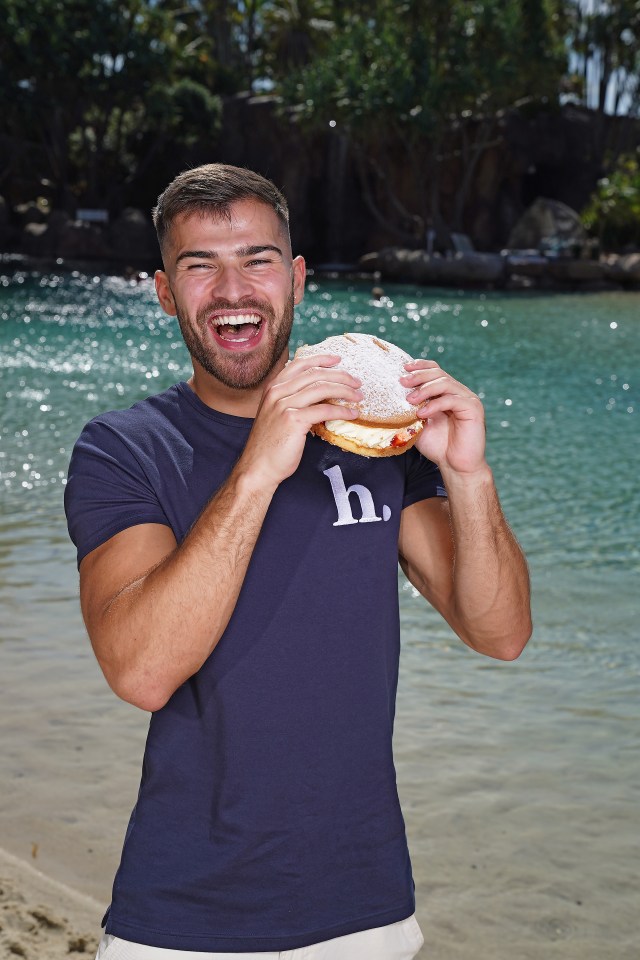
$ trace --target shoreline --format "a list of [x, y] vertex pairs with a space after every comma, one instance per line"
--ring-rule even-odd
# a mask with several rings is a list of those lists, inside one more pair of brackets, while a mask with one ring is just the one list
[[[567, 295], [612, 293], [635, 294], [640, 293], [640, 254], [634, 254], [634, 273], [593, 261], [563, 259], [549, 260], [550, 267], [541, 268], [537, 262], [532, 273], [523, 261], [508, 270], [506, 265], [510, 258], [499, 254], [477, 253], [452, 257], [428, 256], [422, 251], [407, 251], [390, 249], [377, 254], [365, 255], [360, 263], [330, 264], [307, 264], [307, 280], [335, 280], [371, 284], [374, 301], [383, 304], [385, 297], [384, 284], [411, 286], [430, 291], [500, 293], [521, 297], [557, 294]], [[134, 285], [151, 281], [160, 262], [144, 259], [127, 261], [105, 258], [78, 259], [47, 257], [5, 251], [0, 253], [0, 267], [12, 272], [29, 271], [44, 274], [60, 272], [120, 277]], [[492, 261], [488, 274], [484, 268], [487, 261]], [[494, 265], [500, 260], [503, 264], [498, 268]], [[620, 260], [623, 255], [611, 255]], [[425, 262], [415, 264], [416, 258]]]
[[32, 865], [0, 847], [0, 959], [22, 957], [35, 960], [62, 960], [71, 956], [82, 958], [95, 957], [103, 908], [97, 900], [43, 873]]

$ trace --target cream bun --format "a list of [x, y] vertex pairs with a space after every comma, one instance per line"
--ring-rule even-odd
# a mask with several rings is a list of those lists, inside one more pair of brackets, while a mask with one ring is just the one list
[[[417, 415], [417, 408], [405, 399], [411, 388], [405, 388], [398, 380], [407, 373], [403, 365], [413, 358], [395, 345], [372, 335], [359, 333], [346, 333], [340, 336], [330, 336], [318, 344], [301, 346], [296, 352], [295, 358], [305, 358], [320, 354], [333, 354], [341, 357], [339, 367], [362, 380], [363, 399], [356, 404], [359, 414], [354, 420], [330, 420], [312, 426], [312, 433], [345, 450], [369, 457], [385, 457], [404, 453], [414, 444], [425, 423]], [[337, 405], [354, 406], [342, 400], [333, 400]]]

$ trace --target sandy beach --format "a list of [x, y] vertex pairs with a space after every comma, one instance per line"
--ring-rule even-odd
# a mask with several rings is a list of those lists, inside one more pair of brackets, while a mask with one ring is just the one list
[[57, 960], [74, 956], [81, 957], [95, 956], [95, 918], [101, 907], [97, 901], [55, 880], [4, 850], [0, 849], [0, 957], [4, 960], [14, 960], [18, 957]]

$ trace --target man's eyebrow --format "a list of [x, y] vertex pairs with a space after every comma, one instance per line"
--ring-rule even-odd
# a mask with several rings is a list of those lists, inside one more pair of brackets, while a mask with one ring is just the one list
[[[238, 248], [234, 251], [235, 255], [240, 258], [248, 256], [253, 256], [261, 253], [270, 251], [275, 253], [282, 258], [283, 254], [282, 249], [277, 246], [269, 244], [258, 244], [254, 245], [249, 245]], [[183, 260], [188, 259], [213, 260], [218, 257], [218, 253], [214, 250], [187, 250], [180, 253], [176, 259], [176, 264]]]
[[176, 263], [178, 263], [182, 260], [187, 259], [214, 259], [217, 257], [217, 253], [212, 250], [188, 250], [180, 253], [176, 259]]
[[241, 257], [250, 256], [269, 251], [274, 252], [282, 257], [282, 249], [276, 246], [269, 244], [259, 244], [257, 245], [251, 245], [239, 248], [235, 251], [237, 256]]

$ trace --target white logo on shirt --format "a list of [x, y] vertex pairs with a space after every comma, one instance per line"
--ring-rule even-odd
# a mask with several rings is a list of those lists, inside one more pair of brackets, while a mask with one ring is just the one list
[[[391, 516], [391, 509], [386, 505], [382, 506], [382, 517], [378, 516], [371, 492], [368, 488], [360, 484], [356, 484], [346, 487], [340, 466], [336, 465], [322, 472], [329, 478], [338, 513], [338, 519], [332, 526], [340, 526], [358, 523], [369, 523], [389, 520]], [[350, 498], [353, 493], [359, 499], [362, 516], [358, 521], [353, 515]]]

